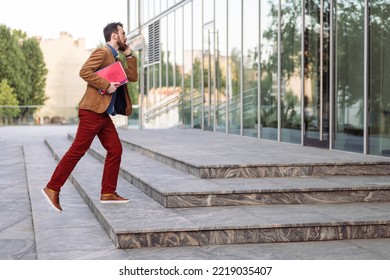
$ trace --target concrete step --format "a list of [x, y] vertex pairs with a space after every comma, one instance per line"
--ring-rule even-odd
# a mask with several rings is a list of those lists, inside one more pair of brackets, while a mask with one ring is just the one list
[[[317, 241], [332, 240], [386, 238], [390, 237], [390, 202], [323, 204], [278, 205], [267, 205], [178, 208], [165, 208], [122, 177], [118, 180], [118, 192], [122, 195], [130, 198], [130, 204], [114, 205], [99, 204], [101, 176], [103, 164], [87, 153], [81, 160], [72, 173], [71, 180], [118, 248], [162, 247], [185, 246], [198, 246], [302, 241]], [[70, 144], [66, 139], [59, 139], [45, 140], [56, 158], [61, 158]]]
[[[54, 259], [60, 260], [65, 259], [128, 259], [129, 257], [125, 251], [117, 250], [112, 241], [107, 235], [105, 231], [71, 182], [67, 181], [61, 191], [60, 201], [64, 210], [62, 213], [58, 213], [51, 208], [41, 193], [42, 188], [47, 184], [53, 171], [56, 166], [56, 162], [44, 142], [38, 143], [30, 143], [24, 145], [24, 157], [27, 175], [27, 180], [33, 221], [37, 255], [37, 259], [43, 260]], [[64, 153], [68, 147], [65, 145], [61, 148]], [[65, 133], [63, 139], [67, 141]], [[98, 194], [99, 189], [95, 190]]]
[[[130, 150], [125, 147], [123, 153], [121, 167], [121, 175], [130, 182], [165, 207], [171, 208], [188, 207], [223, 206], [282, 204], [331, 203], [366, 202], [383, 202], [390, 201], [390, 176], [361, 176], [291, 177], [242, 178], [203, 179], [177, 169], [134, 151]], [[106, 151], [96, 138], [89, 151], [95, 158], [104, 163]], [[74, 136], [68, 135], [71, 140]]]
[[[4, 131], [4, 127], [0, 127], [2, 132], [0, 136], [0, 143], [2, 151], [0, 155], [0, 248], [0, 260], [32, 260], [37, 258], [36, 251], [35, 240], [33, 230], [33, 221], [31, 211], [29, 193], [27, 186], [27, 179], [24, 159], [23, 148], [21, 144], [13, 139], [9, 142], [10, 134]], [[2, 139], [2, 136], [7, 139]]]
[[293, 144], [246, 137], [238, 137], [234, 135], [219, 133], [213, 133], [191, 129], [161, 129], [157, 130], [119, 130], [123, 146], [175, 168], [203, 179], [226, 178], [292, 177], [313, 176], [336, 176], [345, 175], [349, 176], [390, 175], [390, 159], [386, 158], [339, 151], [315, 148]]

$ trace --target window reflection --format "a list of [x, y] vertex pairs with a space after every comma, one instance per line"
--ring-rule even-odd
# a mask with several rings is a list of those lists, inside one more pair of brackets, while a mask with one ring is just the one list
[[175, 56], [175, 32], [174, 34], [175, 26], [175, 15], [176, 14], [172, 13], [168, 15], [168, 31], [167, 52], [167, 58], [168, 66], [167, 64], [168, 82], [168, 86], [167, 90], [165, 94], [167, 96], [173, 93], [174, 92], [174, 88], [175, 60], [174, 62]]
[[359, 152], [363, 152], [363, 120], [364, 112], [363, 108], [364, 84], [364, 0], [344, 0], [342, 1], [337, 1], [336, 9], [335, 36], [335, 89], [335, 144], [334, 148], [336, 149]]
[[[183, 79], [183, 15], [182, 8], [180, 8], [175, 11], [175, 33], [174, 31], [175, 37], [175, 75], [174, 94], [178, 101], [178, 102], [182, 101], [183, 97], [183, 83], [182, 85]], [[178, 112], [179, 122], [183, 122], [182, 117], [183, 112], [182, 110], [182, 106], [178, 106]]]
[[[328, 147], [329, 131], [329, 115], [333, 114], [332, 148], [362, 153], [366, 142], [369, 154], [390, 156], [390, 62], [390, 4], [388, 0], [263, 0], [195, 0], [186, 2], [171, 0], [129, 0], [129, 30], [136, 35], [138, 22], [138, 5], [142, 5], [140, 11], [141, 25], [157, 16], [161, 16], [160, 61], [148, 62], [148, 26], [143, 26], [141, 32], [146, 46], [139, 52], [142, 67], [140, 83], [147, 121], [161, 127], [183, 123], [188, 127], [208, 129], [231, 133], [320, 147]], [[155, 107], [171, 113], [159, 113], [160, 121], [154, 120]], [[178, 97], [175, 104], [166, 102], [174, 96]], [[169, 14], [160, 14], [178, 4]], [[332, 112], [329, 105], [330, 95], [333, 99]], [[364, 104], [365, 93], [368, 98], [368, 104]], [[365, 23], [365, 14], [369, 21]], [[331, 48], [333, 57], [329, 56]], [[368, 136], [365, 143], [364, 135]]]
[[227, 0], [215, 0], [215, 20], [216, 52], [216, 86], [216, 129], [217, 131], [226, 132], [226, 122], [227, 106], [226, 99], [227, 65], [227, 22], [226, 18], [227, 14]]
[[183, 34], [184, 38], [183, 43], [184, 43], [183, 50], [184, 61], [183, 62], [184, 81], [183, 98], [183, 111], [184, 109], [183, 118], [184, 118], [183, 122], [186, 127], [191, 127], [192, 121], [192, 20], [188, 20], [192, 18], [192, 2], [184, 6], [184, 17]]
[[389, 94], [390, 85], [390, 24], [389, 20], [390, 16], [390, 5], [389, 1], [381, 0], [373, 0], [368, 2], [370, 6], [369, 23], [369, 51], [369, 98], [370, 102], [369, 107], [369, 153], [377, 155], [390, 156], [390, 92]]
[[243, 134], [248, 136], [257, 137], [258, 135], [258, 90], [259, 92], [258, 83], [259, 49], [259, 1], [255, 0], [245, 0], [243, 3], [243, 76], [242, 74], [243, 82]]
[[214, 1], [203, 1], [203, 13], [205, 17], [204, 19], [203, 30], [203, 74], [203, 128], [206, 130], [214, 130], [215, 120], [215, 65], [215, 50], [216, 46], [215, 45], [216, 37], [214, 25], [214, 21], [210, 21], [210, 15], [206, 16], [212, 9], [213, 11]]
[[298, 0], [286, 1], [282, 1], [281, 22], [281, 75], [280, 79], [281, 87], [280, 89], [281, 93], [281, 140], [286, 142], [297, 143], [301, 143], [301, 112], [302, 108], [301, 104], [302, 78], [301, 80], [302, 70], [302, 4], [302, 0]]
[[234, 134], [241, 134], [241, 70], [240, 72], [242, 55], [241, 54], [241, 1], [228, 1], [228, 28], [229, 32], [228, 41], [228, 81], [228, 106], [229, 110], [228, 128], [228, 132]]
[[128, 10], [129, 16], [129, 29], [130, 31], [135, 30], [138, 26], [138, 1], [136, 0], [130, 0], [129, 3], [129, 12]]
[[193, 0], [193, 128], [202, 128], [202, 107], [203, 103], [202, 92], [202, 32], [203, 34], [202, 26], [202, 0]]
[[161, 95], [165, 91], [168, 84], [168, 76], [167, 78], [168, 69], [167, 52], [168, 54], [167, 42], [168, 38], [167, 25], [167, 17], [163, 17], [160, 21], [160, 34], [161, 54], [160, 58], [161, 70], [161, 85], [162, 89], [161, 90]]
[[278, 67], [277, 63], [278, 59], [278, 1], [276, 0], [271, 0], [269, 1], [261, 1], [261, 28], [260, 32], [261, 40], [261, 55], [260, 59], [261, 63], [260, 90], [260, 112], [261, 138], [277, 140], [277, 123], [278, 119], [277, 114], [277, 104], [278, 88], [277, 75]]
[[305, 7], [304, 42], [304, 60], [303, 64], [304, 72], [304, 143], [306, 145], [328, 148], [329, 134], [329, 54], [329, 1], [315, 0], [305, 1]]

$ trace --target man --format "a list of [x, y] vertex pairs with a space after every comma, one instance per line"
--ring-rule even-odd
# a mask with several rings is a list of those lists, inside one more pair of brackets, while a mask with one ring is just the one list
[[126, 63], [121, 62], [124, 67], [125, 72], [129, 81], [134, 83], [138, 79], [136, 58], [132, 56], [132, 52], [129, 46], [126, 45], [126, 38], [122, 23], [109, 23], [103, 30], [106, 43], [104, 47], [98, 48], [94, 51], [82, 67], [80, 71], [80, 77], [84, 79], [87, 83], [86, 91], [79, 104], [79, 123], [74, 142], [58, 164], [50, 180], [42, 192], [49, 203], [56, 211], [61, 212], [62, 210], [59, 199], [59, 195], [61, 188], [80, 159], [88, 150], [96, 134], [103, 146], [107, 150], [102, 179], [100, 203], [127, 203], [129, 200], [118, 195], [116, 191], [122, 152], [122, 146], [115, 127], [109, 115], [122, 114], [127, 116], [131, 114], [132, 108], [131, 100], [128, 94], [126, 85], [119, 86], [117, 83], [109, 82], [96, 74], [96, 71], [105, 67], [115, 62], [118, 58], [118, 52], [122, 52], [126, 57]]

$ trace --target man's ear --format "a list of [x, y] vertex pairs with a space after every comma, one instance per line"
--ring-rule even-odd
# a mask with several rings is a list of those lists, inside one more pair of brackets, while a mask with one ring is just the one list
[[111, 40], [115, 40], [117, 38], [118, 34], [114, 32], [111, 34]]

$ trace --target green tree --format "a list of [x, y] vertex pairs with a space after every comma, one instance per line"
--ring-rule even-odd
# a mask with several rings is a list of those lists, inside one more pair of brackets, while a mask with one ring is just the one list
[[23, 52], [18, 41], [18, 37], [14, 35], [10, 29], [4, 25], [0, 25], [0, 44], [1, 48], [0, 57], [0, 80], [6, 79], [9, 85], [13, 88], [16, 95], [23, 93], [27, 86], [23, 78], [23, 73], [24, 57]]
[[[23, 98], [27, 98], [21, 102], [24, 105], [42, 105], [47, 98], [45, 95], [45, 90], [47, 70], [44, 61], [43, 54], [40, 49], [38, 41], [34, 38], [26, 38], [23, 42], [21, 46], [25, 59], [26, 66], [24, 70], [25, 74], [24, 80], [29, 86], [27, 87]], [[19, 96], [19, 101], [21, 101], [21, 96]]]
[[[0, 45], [2, 50], [0, 53], [0, 80], [6, 79], [15, 94], [20, 105], [43, 105], [47, 98], [44, 93], [47, 71], [43, 57], [43, 55], [38, 42], [35, 38], [28, 38], [26, 34], [20, 30], [12, 30], [4, 25], [0, 25]], [[20, 111], [20, 118], [25, 117], [27, 113], [32, 113], [35, 109], [31, 110], [27, 108]]]
[[193, 64], [193, 77], [194, 91], [196, 91], [200, 92], [201, 90], [202, 84], [201, 86], [202, 77], [201, 79], [202, 68], [201, 59], [197, 58], [195, 58], [195, 60]]
[[[381, 114], [390, 112], [390, 96], [389, 91], [390, 81], [389, 77], [390, 73], [389, 61], [390, 39], [390, 4], [388, 0], [375, 0], [370, 3], [370, 31], [369, 35], [370, 45], [370, 51], [369, 55], [370, 65], [370, 88], [369, 92], [370, 96], [370, 109], [373, 114]], [[379, 128], [379, 123], [373, 124]]]
[[21, 110], [17, 107], [13, 107], [19, 105], [19, 103], [17, 99], [15, 94], [13, 92], [13, 88], [9, 86], [9, 85], [6, 79], [0, 81], [0, 118], [5, 125], [7, 125], [10, 120], [11, 123], [12, 118], [14, 118], [18, 116]]

